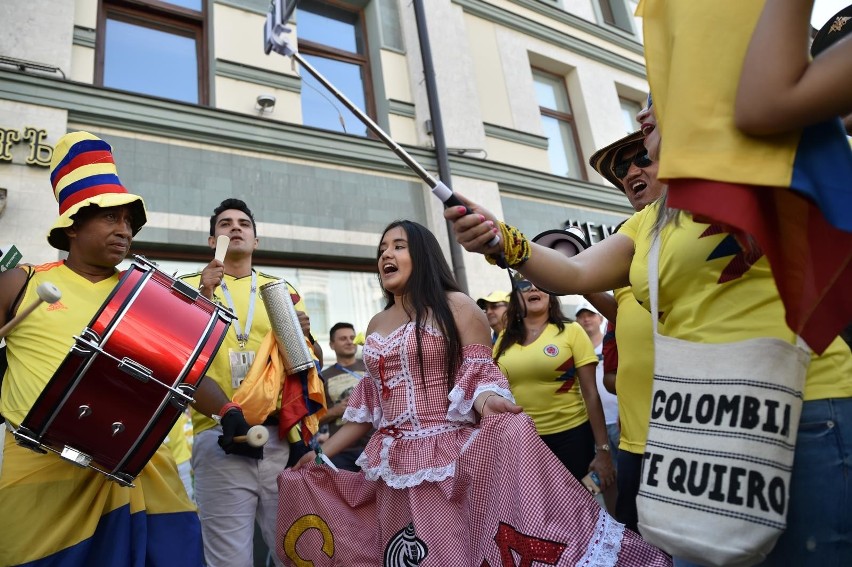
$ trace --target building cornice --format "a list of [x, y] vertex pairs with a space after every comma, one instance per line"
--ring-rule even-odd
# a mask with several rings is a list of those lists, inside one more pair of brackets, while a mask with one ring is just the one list
[[508, 0], [513, 3], [599, 38], [640, 55], [644, 55], [644, 48], [640, 42], [626, 33], [607, 28], [588, 21], [575, 15], [556, 5], [547, 5], [538, 0]]
[[215, 64], [215, 74], [219, 76], [277, 88], [297, 93], [301, 92], [301, 77], [275, 72], [268, 70], [226, 60], [220, 59], [216, 59]]
[[[70, 122], [229, 148], [358, 169], [368, 172], [415, 177], [405, 164], [384, 144], [376, 140], [276, 121], [245, 114], [94, 86], [90, 84], [51, 78], [17, 71], [0, 70], [0, 99], [67, 110]], [[468, 157], [450, 156], [452, 175], [494, 182], [507, 192], [622, 213], [630, 213], [622, 194], [615, 189], [495, 162]], [[406, 145], [405, 150], [428, 171], [437, 171], [434, 150]]]
[[[645, 66], [641, 63], [617, 54], [602, 47], [564, 33], [554, 28], [527, 18], [519, 14], [501, 8], [483, 0], [451, 0], [456, 4], [460, 5], [466, 12], [526, 35], [589, 58], [643, 79], [647, 79]], [[529, 8], [535, 6], [536, 10], [548, 16], [572, 26], [579, 31], [587, 32], [617, 45], [621, 45], [620, 41], [614, 39], [617, 35], [560, 10], [528, 1], [512, 0]], [[639, 45], [639, 51], [630, 46], [631, 50], [641, 54], [643, 49]], [[561, 14], [558, 18], [557, 12]]]

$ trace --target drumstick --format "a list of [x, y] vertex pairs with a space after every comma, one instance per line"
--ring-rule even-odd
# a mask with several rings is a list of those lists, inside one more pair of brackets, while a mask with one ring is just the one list
[[269, 433], [265, 426], [257, 425], [249, 429], [246, 435], [242, 435], [234, 436], [233, 441], [236, 442], [246, 442], [252, 447], [263, 447], [268, 441], [269, 437]]
[[217, 261], [224, 262], [225, 257], [227, 249], [229, 245], [230, 239], [227, 235], [219, 235], [217, 240], [214, 257]]
[[34, 311], [41, 303], [45, 302], [52, 304], [58, 301], [61, 297], [61, 291], [53, 284], [49, 282], [42, 282], [36, 289], [37, 299], [4, 325], [0, 330], [0, 338], [3, 338], [26, 317]]

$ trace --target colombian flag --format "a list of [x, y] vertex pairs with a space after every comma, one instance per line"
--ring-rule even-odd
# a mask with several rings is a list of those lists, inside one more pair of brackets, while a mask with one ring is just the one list
[[838, 119], [775, 136], [751, 137], [735, 128], [734, 103], [745, 54], [766, 0], [692, 0], [685, 2], [642, 0], [636, 11], [643, 19], [646, 64], [661, 141], [659, 177], [669, 182], [668, 206], [692, 212], [698, 221], [722, 224], [736, 232], [750, 234], [768, 257], [790, 328], [799, 334], [815, 352], [821, 353], [852, 319], [852, 152]]
[[17, 445], [10, 433], [5, 436], [3, 467], [0, 483], [0, 566], [25, 565], [31, 567], [85, 567], [200, 566], [204, 564], [199, 521], [194, 506], [189, 500], [177, 474], [175, 462], [162, 446], [134, 482], [135, 488], [122, 487], [91, 469], [77, 467], [53, 454], [40, 454]]

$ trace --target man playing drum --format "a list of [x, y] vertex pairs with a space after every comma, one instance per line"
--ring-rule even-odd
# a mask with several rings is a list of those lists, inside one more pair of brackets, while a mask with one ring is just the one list
[[[52, 454], [40, 454], [16, 444], [11, 433], [4, 434], [4, 458], [0, 481], [0, 565], [127, 566], [136, 565], [203, 566], [200, 524], [167, 448], [162, 445], [134, 481], [135, 487], [124, 487], [90, 468], [79, 468]], [[11, 429], [18, 428], [75, 341], [73, 335], [85, 328], [120, 280], [116, 267], [127, 255], [133, 237], [146, 222], [146, 211], [141, 197], [127, 192], [118, 178], [110, 145], [85, 131], [64, 135], [56, 145], [51, 166], [51, 180], [61, 213], [47, 236], [52, 247], [69, 252], [66, 260], [0, 273], [0, 326], [33, 302], [39, 284], [50, 280], [62, 291], [60, 302], [40, 305], [6, 335], [9, 362], [0, 393], [0, 411]], [[214, 381], [202, 377], [194, 394], [196, 410], [208, 415], [221, 412], [229, 401]], [[232, 434], [224, 450], [243, 450], [232, 437], [249, 429], [237, 407], [221, 419]]]
[[[193, 412], [194, 443], [191, 462], [195, 477], [195, 494], [201, 519], [206, 561], [212, 567], [251, 567], [253, 563], [253, 536], [256, 521], [268, 548], [274, 549], [278, 499], [277, 476], [287, 465], [292, 443], [298, 440], [298, 436], [287, 438], [287, 431], [280, 431], [278, 413], [270, 414], [262, 424], [269, 428], [269, 441], [263, 449], [263, 460], [253, 461], [250, 454], [224, 455], [215, 444], [221, 432], [214, 421], [198, 412]], [[260, 287], [280, 279], [253, 269], [253, 254], [259, 243], [256, 223], [252, 212], [243, 200], [228, 198], [216, 207], [211, 216], [208, 243], [211, 249], [216, 248], [219, 237], [228, 236], [228, 245], [223, 261], [214, 258], [202, 271], [182, 278], [188, 284], [199, 289], [203, 295], [230, 308], [236, 317], [207, 373], [230, 398], [246, 376], [264, 338], [271, 330], [270, 318], [261, 299]], [[297, 291], [291, 285], [289, 289], [303, 334], [311, 341], [314, 352], [322, 365], [322, 351], [310, 333], [310, 321]]]

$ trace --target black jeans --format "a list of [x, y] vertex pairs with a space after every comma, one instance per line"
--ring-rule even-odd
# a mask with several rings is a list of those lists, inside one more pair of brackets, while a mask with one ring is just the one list
[[575, 477], [580, 480], [589, 472], [588, 468], [595, 455], [595, 442], [590, 422], [587, 421], [578, 426], [562, 432], [540, 436], [544, 442]]
[[632, 453], [622, 449], [617, 454], [618, 467], [617, 482], [618, 493], [616, 503], [615, 516], [617, 520], [633, 531], [638, 532], [638, 516], [636, 500], [640, 485], [643, 454]]

